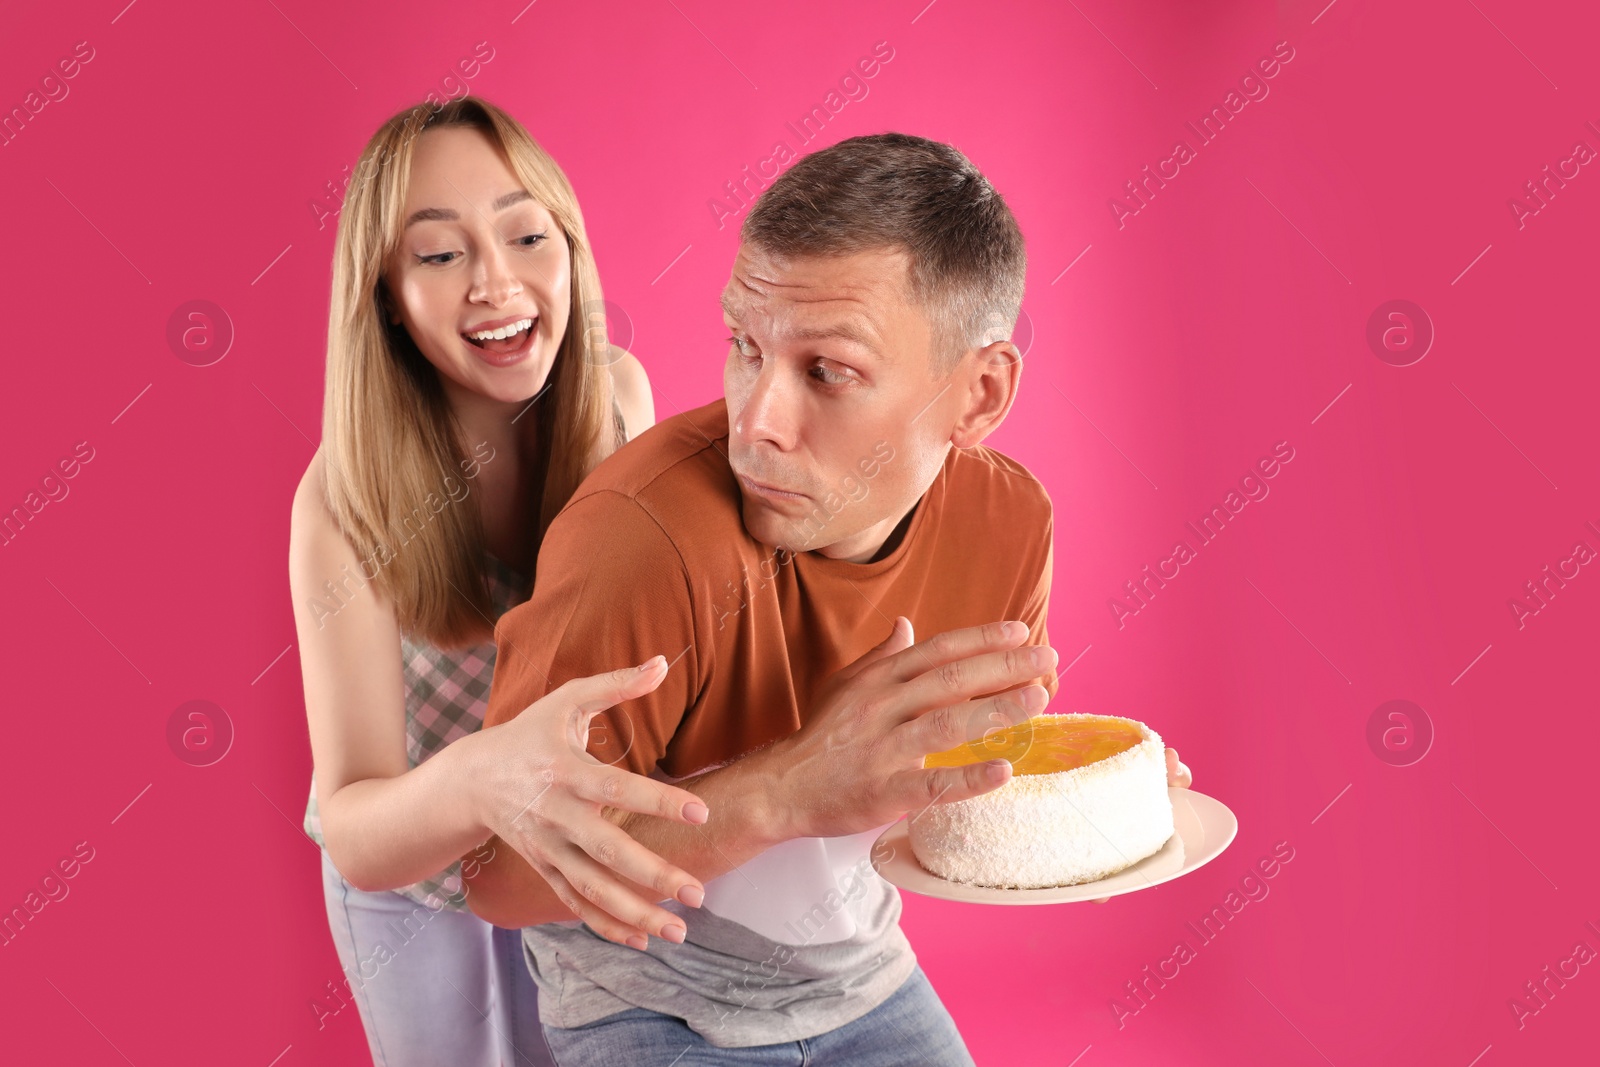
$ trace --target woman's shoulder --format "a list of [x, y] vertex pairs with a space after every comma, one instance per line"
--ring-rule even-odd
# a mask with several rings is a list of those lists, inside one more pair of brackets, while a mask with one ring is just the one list
[[332, 515], [327, 502], [325, 474], [325, 463], [323, 449], [319, 446], [314, 453], [296, 488], [291, 507], [291, 519], [292, 529], [299, 530], [332, 522]]
[[323, 597], [331, 581], [342, 591], [336, 599], [342, 612], [347, 609], [385, 627], [393, 624], [392, 605], [364, 566], [356, 548], [346, 536], [327, 499], [327, 479], [336, 472], [320, 446], [299, 481], [291, 507], [288, 565], [290, 588], [298, 606]]
[[318, 447], [296, 488], [291, 507], [290, 532], [290, 571], [297, 570], [297, 564], [329, 561], [350, 550], [328, 503], [326, 487], [326, 462], [323, 449]]
[[652, 392], [647, 374], [641, 362], [630, 352], [620, 349], [620, 357], [609, 366], [618, 407], [621, 411], [628, 439], [632, 440], [655, 423]]

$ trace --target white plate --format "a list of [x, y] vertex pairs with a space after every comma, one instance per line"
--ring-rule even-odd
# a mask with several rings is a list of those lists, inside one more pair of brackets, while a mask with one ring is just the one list
[[872, 848], [873, 864], [881, 876], [897, 887], [927, 896], [960, 902], [1011, 905], [1046, 904], [1092, 900], [1141, 890], [1188, 874], [1216, 857], [1233, 841], [1238, 829], [1238, 820], [1222, 802], [1187, 788], [1168, 787], [1173, 806], [1175, 833], [1158, 852], [1125, 869], [1098, 881], [1069, 886], [1032, 889], [1005, 889], [952, 882], [926, 871], [916, 859], [909, 842], [909, 823], [903, 819], [886, 830]]

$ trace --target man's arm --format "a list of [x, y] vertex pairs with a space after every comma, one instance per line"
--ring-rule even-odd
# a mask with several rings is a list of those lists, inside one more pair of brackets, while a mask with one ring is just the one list
[[[640, 505], [619, 493], [601, 491], [571, 503], [550, 526], [539, 554], [536, 585], [530, 600], [506, 613], [496, 626], [497, 660], [483, 731], [501, 729], [547, 693], [569, 680], [640, 664], [659, 654], [672, 662], [658, 687], [599, 714], [575, 743], [603, 763], [643, 774], [656, 766], [699, 686], [700, 656], [687, 578], [675, 547]], [[486, 821], [502, 830], [466, 874], [469, 907], [482, 917], [505, 927], [573, 918], [580, 895], [629, 922], [639, 914], [639, 900], [628, 902], [626, 914], [597, 899], [607, 887], [640, 888], [612, 873], [616, 848], [604, 839], [566, 840], [561, 864], [541, 863], [537, 870], [524, 857], [538, 852], [505, 827], [526, 828], [528, 836], [574, 822], [565, 809], [574, 801], [566, 791], [554, 789], [548, 776], [517, 774], [509, 767], [484, 769], [491, 779], [483, 789], [499, 816]], [[603, 932], [619, 941], [630, 935], [619, 926]], [[642, 891], [645, 900], [661, 900], [661, 892]], [[625, 896], [613, 892], [607, 899], [617, 903]], [[640, 778], [654, 788], [665, 789], [659, 782]]]
[[[1037, 683], [1009, 692], [1001, 691], [1054, 671], [1055, 651], [1025, 644], [1030, 630], [1018, 620], [944, 633], [913, 647], [910, 623], [898, 618], [888, 639], [829, 680], [819, 697], [819, 706], [799, 732], [719, 768], [676, 783], [702, 797], [712, 812], [706, 824], [690, 827], [635, 815], [619, 816], [617, 822], [644, 846], [705, 880], [724, 873], [792, 837], [841, 837], [886, 824], [929, 803], [965, 800], [998, 787], [1010, 778], [1011, 766], [1003, 759], [954, 768], [922, 769], [923, 756], [973, 739], [973, 723], [1019, 722], [1044, 708], [1049, 692]], [[495, 925], [516, 927], [572, 918], [576, 897], [562, 897], [511, 850], [497, 847], [491, 860], [467, 872], [472, 910]], [[599, 882], [569, 887], [599, 904]]]
[[[673, 784], [696, 793], [712, 812], [707, 822], [695, 827], [626, 812], [608, 811], [608, 818], [661, 858], [691, 872], [703, 881], [727, 872], [788, 838], [781, 812], [774, 809], [773, 775], [762, 770], [763, 761], [751, 757]], [[562, 879], [565, 892], [561, 893], [514, 850], [498, 838], [490, 838], [490, 858], [467, 875], [469, 905], [476, 914], [495, 925], [512, 928], [571, 919], [578, 913], [578, 895], [610, 910], [611, 904], [599, 879], [577, 884]], [[613, 874], [617, 882], [648, 900], [660, 899], [657, 893]], [[671, 940], [682, 941], [681, 927], [677, 936], [664, 932]], [[703, 895], [683, 901], [698, 906]], [[633, 912], [618, 917], [634, 923]], [[597, 858], [604, 864], [606, 850]]]
[[[1019, 622], [991, 624], [937, 636], [913, 648], [910, 622], [898, 619], [885, 642], [832, 677], [798, 733], [718, 769], [676, 784], [699, 795], [711, 810], [708, 822], [694, 827], [620, 812], [611, 820], [658, 856], [704, 879], [716, 877], [790, 838], [843, 836], [882, 825], [937, 798], [951, 802], [980, 794], [1008, 781], [1011, 767], [1002, 760], [962, 768], [922, 769], [923, 756], [974, 739], [974, 724], [1019, 721], [1043, 709], [1055, 687], [1055, 653], [1043, 645], [1049, 575], [1048, 554]], [[485, 729], [495, 728], [564, 680], [663, 654], [675, 661], [661, 687], [600, 717], [588, 749], [603, 760], [644, 774], [654, 769], [700, 685], [702, 662], [687, 576], [675, 548], [640, 506], [618, 494], [599, 493], [571, 505], [551, 526], [539, 558], [539, 581], [532, 600], [504, 616], [496, 630], [500, 651]], [[567, 877], [547, 863], [534, 870], [513, 842], [491, 839], [492, 857], [466, 871], [473, 912], [500, 926], [517, 927], [572, 918], [583, 899], [636, 926], [639, 905], [618, 891], [625, 887], [652, 901], [663, 898], [613, 874], [609, 841], [569, 841]], [[490, 790], [513, 805], [498, 826], [543, 820], [538, 782], [519, 781]], [[596, 929], [611, 940], [628, 941], [632, 932], [619, 926]]]

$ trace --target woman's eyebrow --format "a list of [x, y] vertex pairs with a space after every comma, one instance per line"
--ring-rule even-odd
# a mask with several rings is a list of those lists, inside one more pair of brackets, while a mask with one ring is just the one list
[[[456, 221], [461, 217], [454, 209], [432, 207], [420, 209], [406, 219], [405, 228], [419, 221]], [[516, 204], [533, 199], [532, 194], [523, 188], [498, 197], [491, 206], [492, 211], [498, 213]]]

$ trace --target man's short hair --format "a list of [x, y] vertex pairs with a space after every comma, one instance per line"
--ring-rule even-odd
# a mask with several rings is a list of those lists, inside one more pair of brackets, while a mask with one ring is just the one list
[[880, 250], [903, 250], [909, 255], [910, 297], [926, 311], [933, 328], [932, 366], [937, 375], [948, 374], [967, 350], [1010, 337], [1019, 315], [1025, 280], [1026, 257], [1023, 237], [1008, 206], [986, 178], [961, 152], [949, 145], [913, 135], [891, 132], [851, 138], [800, 159], [763, 193], [741, 227], [741, 240], [781, 256], [841, 255]]

